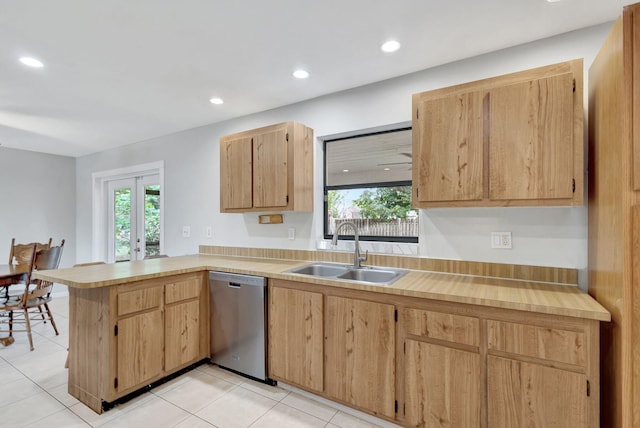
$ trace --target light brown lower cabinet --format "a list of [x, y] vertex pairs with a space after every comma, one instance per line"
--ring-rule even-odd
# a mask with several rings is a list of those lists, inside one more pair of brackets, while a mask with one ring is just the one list
[[203, 303], [200, 298], [206, 298], [207, 293], [202, 290], [203, 284], [200, 278], [196, 276], [191, 276], [172, 283], [165, 284], [165, 327], [164, 331], [165, 341], [165, 358], [164, 371], [172, 371], [199, 359], [200, 355], [207, 350], [201, 349], [200, 336], [202, 331], [201, 323], [208, 323], [208, 319], [204, 319], [201, 307]]
[[[438, 301], [280, 280], [269, 280], [269, 300], [270, 376], [281, 382], [292, 384], [321, 396], [407, 427], [450, 428], [512, 428], [549, 427], [594, 428], [599, 426], [599, 321]], [[318, 341], [324, 335], [324, 347]]]
[[453, 427], [466, 428], [479, 427], [481, 423], [481, 366], [479, 353], [413, 340], [407, 340], [405, 356], [405, 414], [407, 426], [416, 427]]
[[395, 309], [393, 305], [345, 297], [327, 296], [325, 343], [325, 364], [326, 392], [327, 396], [379, 415], [392, 419], [395, 415]]
[[117, 345], [117, 374], [114, 379], [114, 386], [117, 391], [125, 391], [154, 380], [162, 373], [163, 365], [164, 336], [162, 332], [164, 323], [162, 311], [158, 308], [153, 311], [131, 316], [118, 320]]
[[121, 288], [114, 290], [116, 321], [113, 335], [115, 339], [116, 356], [116, 365], [117, 369], [113, 381], [113, 387], [117, 392], [130, 390], [134, 387], [157, 379], [163, 368], [164, 337], [163, 332], [164, 320], [162, 308], [163, 296], [163, 286], [154, 284], [149, 286], [143, 284], [128, 288]]
[[323, 374], [324, 376], [323, 364], [324, 354], [323, 349], [323, 326], [324, 318], [323, 295], [318, 292], [306, 291], [278, 286], [272, 283], [269, 293], [269, 374], [270, 378], [285, 380], [294, 385], [306, 388], [311, 391], [320, 392], [324, 391]]
[[74, 331], [70, 335], [69, 358], [69, 393], [98, 413], [102, 412], [104, 402], [111, 402], [207, 357], [209, 353], [208, 287], [204, 287], [204, 272], [193, 273], [93, 289], [81, 289], [70, 287], [70, 326]]
[[487, 363], [488, 395], [488, 426], [498, 428], [525, 427], [556, 428], [587, 427], [587, 377], [583, 374], [507, 358], [489, 356]]
[[584, 324], [559, 320], [552, 323], [537, 323], [534, 317], [530, 323], [487, 320], [487, 383], [488, 427], [534, 427], [547, 428], [599, 426], [598, 404], [599, 389], [598, 366], [597, 323], [589, 322]]

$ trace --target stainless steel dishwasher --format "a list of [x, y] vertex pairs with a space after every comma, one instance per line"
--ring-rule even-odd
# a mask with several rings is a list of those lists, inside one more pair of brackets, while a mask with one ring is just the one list
[[220, 366], [267, 383], [274, 384], [267, 376], [266, 363], [267, 344], [266, 319], [266, 278], [255, 276], [210, 271], [209, 275], [211, 324], [210, 329], [211, 361]]

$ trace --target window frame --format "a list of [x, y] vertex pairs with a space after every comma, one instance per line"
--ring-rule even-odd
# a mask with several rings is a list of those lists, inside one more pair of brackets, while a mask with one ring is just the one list
[[[334, 235], [329, 233], [328, 198], [328, 192], [335, 190], [364, 189], [384, 187], [413, 186], [412, 180], [381, 182], [377, 182], [327, 186], [327, 144], [333, 142], [382, 134], [396, 132], [411, 130], [411, 126], [404, 126], [397, 128], [375, 132], [368, 132], [360, 133], [344, 137], [327, 139], [323, 141], [323, 233], [324, 239], [332, 239]], [[366, 235], [359, 235], [359, 240], [364, 241], [403, 243], [419, 243], [419, 236], [412, 237], [404, 236], [388, 236]], [[339, 235], [341, 240], [355, 240], [354, 234], [349, 235]], [[419, 210], [415, 208], [418, 213], [419, 217]]]

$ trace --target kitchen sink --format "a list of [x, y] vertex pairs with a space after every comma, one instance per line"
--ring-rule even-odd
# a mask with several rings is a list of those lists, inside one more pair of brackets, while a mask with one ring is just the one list
[[315, 263], [296, 268], [286, 272], [315, 276], [324, 277], [334, 277], [344, 273], [348, 271], [352, 267], [348, 265], [337, 264], [323, 263]]
[[371, 284], [382, 285], [389, 285], [408, 272], [404, 269], [369, 266], [365, 266], [358, 268], [348, 265], [332, 263], [313, 263], [286, 271], [288, 273], [300, 274], [318, 277], [353, 281]]
[[351, 269], [344, 273], [337, 276], [338, 278], [364, 282], [381, 283], [389, 283], [401, 276], [405, 272], [400, 272], [396, 270], [391, 270], [375, 268], [363, 268], [359, 269]]

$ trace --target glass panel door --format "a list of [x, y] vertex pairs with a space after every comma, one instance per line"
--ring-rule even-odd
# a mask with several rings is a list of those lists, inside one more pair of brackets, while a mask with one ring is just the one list
[[136, 229], [136, 178], [130, 178], [128, 179], [114, 180], [109, 182], [109, 238], [108, 242], [109, 248], [109, 262], [116, 262], [136, 260], [135, 252], [137, 236]]
[[139, 253], [143, 258], [160, 255], [160, 200], [161, 194], [158, 175], [153, 175], [138, 178], [138, 193], [140, 202], [138, 228], [142, 232], [138, 243]]
[[146, 257], [160, 254], [161, 245], [160, 238], [160, 194], [159, 175], [142, 176], [108, 181], [109, 197], [108, 209], [109, 215], [108, 248], [108, 262], [118, 262], [140, 260]]

